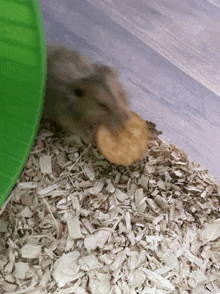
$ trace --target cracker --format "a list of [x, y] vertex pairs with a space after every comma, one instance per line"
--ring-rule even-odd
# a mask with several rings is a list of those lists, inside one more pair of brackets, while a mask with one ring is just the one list
[[97, 144], [99, 149], [104, 157], [111, 162], [120, 165], [128, 165], [133, 163], [139, 160], [144, 154], [148, 147], [149, 135], [149, 131], [146, 123], [139, 115], [134, 112], [131, 112], [131, 118], [127, 125], [123, 128], [115, 130], [102, 126], [99, 127], [96, 134]]

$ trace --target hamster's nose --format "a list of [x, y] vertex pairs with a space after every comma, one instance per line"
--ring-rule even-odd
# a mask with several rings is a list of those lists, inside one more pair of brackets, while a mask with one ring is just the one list
[[131, 117], [131, 113], [129, 112], [125, 112], [127, 113], [124, 113], [123, 117], [122, 115], [123, 120], [122, 124], [125, 125], [130, 121]]
[[128, 112], [124, 113], [122, 113], [119, 115], [118, 122], [119, 123], [118, 127], [125, 128], [125, 127], [129, 121], [131, 117], [130, 113]]

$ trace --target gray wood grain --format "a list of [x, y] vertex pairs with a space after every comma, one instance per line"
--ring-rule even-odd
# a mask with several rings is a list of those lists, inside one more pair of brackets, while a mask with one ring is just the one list
[[95, 61], [99, 61], [119, 69], [121, 82], [130, 95], [132, 108], [144, 118], [155, 122], [159, 130], [163, 131], [162, 137], [166, 142], [174, 143], [185, 150], [191, 160], [195, 160], [220, 180], [220, 58], [220, 37], [219, 33], [220, 13], [217, 2], [204, 0], [122, 0], [41, 0], [42, 13], [44, 18], [47, 41], [61, 40], [68, 47], [88, 55]]
[[208, 2], [209, 2], [216, 6], [220, 8], [220, 0], [208, 0]]
[[[198, 39], [192, 38], [191, 34], [188, 34], [176, 23], [171, 22], [168, 17], [161, 16], [161, 21], [157, 13], [151, 13], [145, 14], [141, 9], [141, 12], [136, 9], [141, 1], [139, 0], [135, 0], [135, 7], [133, 7], [126, 5], [128, 1], [113, 1], [87, 0], [101, 10], [105, 14], [112, 18], [117, 23], [133, 34], [143, 42], [148, 45], [183, 71], [212, 91], [218, 95], [220, 95], [220, 77], [219, 73], [220, 65], [220, 56], [217, 58], [207, 53], [206, 48], [201, 45]], [[213, 13], [215, 17], [217, 9], [213, 9]], [[210, 65], [217, 65], [214, 67]], [[177, 4], [180, 1], [176, 1]]]

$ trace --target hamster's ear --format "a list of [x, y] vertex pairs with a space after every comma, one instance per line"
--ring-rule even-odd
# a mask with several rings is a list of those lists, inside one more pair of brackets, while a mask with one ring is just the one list
[[109, 75], [115, 78], [119, 77], [118, 76], [118, 72], [117, 70], [105, 65], [97, 65], [96, 63], [95, 67], [98, 72], [103, 76], [105, 76]]
[[119, 75], [117, 70], [113, 68], [109, 67], [108, 68], [111, 72], [114, 77], [118, 78], [118, 74]]

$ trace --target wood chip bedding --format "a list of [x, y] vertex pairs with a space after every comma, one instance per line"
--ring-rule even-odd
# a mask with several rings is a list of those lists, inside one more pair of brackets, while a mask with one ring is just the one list
[[9, 294], [33, 293], [38, 294], [54, 293], [65, 294], [84, 294], [88, 293], [101, 294], [166, 294], [179, 293], [220, 294], [220, 184], [195, 162], [189, 162], [184, 151], [172, 144], [168, 145], [156, 136], [150, 140], [150, 147], [146, 157], [137, 163], [127, 167], [111, 164], [103, 158], [95, 146], [84, 144], [77, 136], [66, 136], [61, 133], [55, 134], [41, 126], [27, 163], [17, 183], [5, 204], [0, 211], [0, 293]]

